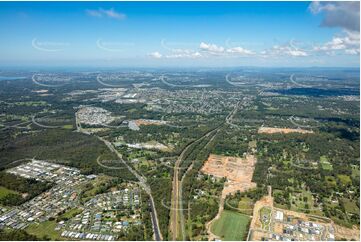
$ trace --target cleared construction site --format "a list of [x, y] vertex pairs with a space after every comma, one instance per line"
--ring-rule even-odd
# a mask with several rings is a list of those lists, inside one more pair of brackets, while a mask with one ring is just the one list
[[311, 134], [314, 132], [311, 130], [300, 129], [284, 128], [266, 127], [265, 127], [261, 127], [258, 129], [258, 133], [263, 134], [270, 134], [281, 133], [285, 134], [292, 133]]
[[224, 186], [222, 193], [222, 197], [225, 198], [229, 194], [233, 194], [238, 191], [242, 192], [252, 188], [256, 188], [256, 183], [252, 182], [253, 174], [257, 160], [254, 155], [247, 155], [243, 158], [228, 156], [224, 156], [211, 154], [208, 158], [201, 170], [203, 173], [214, 176], [218, 178], [226, 178], [227, 180]]

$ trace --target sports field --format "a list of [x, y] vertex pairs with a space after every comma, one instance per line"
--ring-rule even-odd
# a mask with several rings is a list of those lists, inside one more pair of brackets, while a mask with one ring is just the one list
[[236, 212], [225, 210], [224, 210], [221, 215], [221, 216], [218, 220], [214, 221], [211, 227], [211, 232], [218, 236], [223, 240], [232, 241], [237, 241], [244, 240], [247, 234], [247, 227], [251, 219], [247, 216]]

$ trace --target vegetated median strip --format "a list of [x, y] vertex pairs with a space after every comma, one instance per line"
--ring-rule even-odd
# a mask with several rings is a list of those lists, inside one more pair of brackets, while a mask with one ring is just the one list
[[[189, 166], [187, 170], [183, 175], [181, 179], [180, 187], [179, 191], [179, 200], [182, 201], [182, 189], [184, 180], [187, 174], [192, 170], [194, 164], [194, 160], [190, 166]], [[180, 214], [181, 226], [183, 240], [185, 237], [185, 227], [183, 210], [183, 202], [181, 202], [180, 205]], [[212, 132], [216, 132], [214, 134], [206, 144], [203, 148], [206, 148], [214, 139], [218, 133], [221, 127], [220, 125], [219, 127], [218, 127], [209, 133], [209, 136]], [[204, 136], [204, 138], [206, 137], [208, 136]], [[200, 151], [199, 149], [198, 151]]]
[[180, 163], [182, 162], [184, 156], [189, 148], [194, 144], [200, 141], [204, 138], [211, 134], [214, 131], [222, 126], [222, 124], [209, 131], [199, 138], [193, 141], [186, 146], [181, 153], [177, 160], [175, 164], [174, 170], [173, 185], [173, 190], [172, 194], [173, 194], [172, 202], [172, 206], [171, 219], [172, 217], [171, 223], [174, 223], [171, 225], [172, 231], [172, 239], [175, 240], [177, 239], [178, 231], [177, 232], [178, 222], [178, 217], [177, 219], [178, 213], [178, 206], [179, 208], [178, 202], [180, 198], [179, 197], [179, 173], [178, 175]]
[[[233, 126], [233, 123], [231, 121], [241, 104], [241, 103], [246, 100], [240, 100], [235, 106], [233, 110], [226, 116], [224, 123], [223, 123], [217, 127], [209, 131], [205, 134], [196, 140], [187, 145], [182, 152], [177, 160], [175, 164], [174, 170], [173, 185], [172, 209], [171, 218], [171, 223], [173, 223], [171, 227], [173, 231], [172, 235], [172, 239], [175, 240], [177, 239], [178, 231], [177, 232], [178, 226], [178, 217], [177, 219], [178, 214], [178, 203], [181, 196], [180, 195], [179, 181], [178, 167], [183, 159], [183, 157], [185, 153], [193, 143], [197, 142], [201, 140], [205, 137], [209, 135], [214, 131], [217, 130], [222, 127], [225, 123], [230, 125]], [[182, 218], [183, 214], [182, 214], [180, 219], [181, 227], [182, 231], [184, 231], [184, 218], [182, 221]], [[221, 198], [221, 203], [223, 207], [223, 202]], [[182, 210], [179, 210], [179, 212], [183, 213]], [[182, 232], [183, 239], [184, 241], [184, 237], [183, 235], [184, 233]]]

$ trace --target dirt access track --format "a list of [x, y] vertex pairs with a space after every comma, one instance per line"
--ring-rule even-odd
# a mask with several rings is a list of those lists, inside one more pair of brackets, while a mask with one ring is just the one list
[[312, 130], [299, 129], [283, 128], [281, 128], [265, 127], [261, 127], [258, 129], [258, 133], [262, 134], [266, 134], [283, 133], [285, 134], [292, 133], [311, 134], [314, 133]]
[[345, 238], [351, 240], [351, 239], [357, 241], [360, 239], [360, 228], [356, 227], [358, 226], [353, 226], [352, 230], [351, 228], [349, 228], [343, 227], [339, 225], [334, 224], [335, 233], [336, 239], [340, 239]]
[[204, 174], [212, 175], [219, 178], [227, 177], [227, 181], [222, 192], [222, 197], [225, 198], [229, 194], [233, 194], [238, 191], [242, 192], [252, 188], [256, 188], [256, 183], [252, 182], [252, 178], [255, 167], [257, 160], [254, 155], [248, 155], [243, 158], [217, 155], [211, 154], [208, 159], [205, 163], [201, 170]]

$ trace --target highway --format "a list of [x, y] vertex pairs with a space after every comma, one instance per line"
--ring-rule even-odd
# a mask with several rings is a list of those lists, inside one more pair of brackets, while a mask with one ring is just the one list
[[[185, 240], [185, 227], [184, 223], [183, 212], [180, 205], [182, 196], [182, 192], [181, 184], [179, 180], [179, 173], [180, 165], [184, 158], [184, 156], [189, 148], [195, 143], [200, 141], [204, 138], [208, 136], [213, 132], [216, 131], [215, 133], [224, 125], [222, 124], [219, 126], [209, 131], [199, 138], [193, 141], [186, 146], [181, 153], [175, 163], [174, 169], [174, 173], [172, 185], [173, 186], [172, 190], [171, 213], [170, 220], [171, 218], [170, 225], [173, 242], [174, 241], [181, 236], [180, 240]], [[229, 113], [225, 119], [225, 122], [230, 125], [233, 126], [231, 122], [234, 116], [241, 104], [243, 100], [237, 103], [232, 111]], [[178, 213], [181, 215], [178, 217]], [[180, 231], [178, 230], [180, 226]]]
[[156, 216], [156, 211], [154, 203], [152, 196], [150, 201], [151, 213], [151, 217], [153, 228], [154, 233], [154, 237], [155, 241], [161, 241], [162, 239], [160, 231], [158, 224], [157, 215]]
[[150, 198], [151, 215], [154, 234], [155, 240], [158, 241], [163, 240], [161, 232], [159, 228], [159, 223], [153, 197], [151, 193], [151, 189], [150, 188], [146, 183], [146, 178], [142, 176], [139, 174], [123, 160], [122, 156], [114, 147], [110, 142], [98, 136], [96, 136], [98, 139], [105, 143], [109, 150], [116, 154], [117, 156], [120, 160], [133, 175], [138, 179], [139, 183], [149, 196]]
[[[182, 210], [182, 203], [180, 206], [180, 201], [182, 198], [182, 194], [181, 189], [182, 184], [179, 178], [179, 170], [180, 165], [183, 160], [186, 153], [191, 146], [196, 143], [207, 137], [213, 133], [216, 134], [220, 128], [225, 124], [223, 123], [215, 128], [210, 130], [202, 136], [188, 144], [183, 150], [176, 161], [174, 168], [174, 173], [172, 185], [173, 186], [172, 193], [170, 227], [171, 228], [172, 240], [177, 240], [180, 235], [182, 240], [185, 240], [185, 233], [184, 216]], [[120, 160], [124, 165], [138, 180], [140, 185], [146, 192], [149, 195], [150, 199], [151, 217], [154, 234], [154, 239], [157, 241], [163, 240], [161, 232], [159, 228], [159, 223], [153, 197], [151, 193], [151, 189], [147, 184], [146, 178], [139, 174], [123, 160], [122, 156], [114, 147], [110, 142], [106, 140], [101, 137], [94, 135], [105, 144], [111, 152], [115, 153]], [[225, 119], [225, 123], [233, 126], [231, 121], [233, 117], [243, 101], [239, 101], [235, 106], [233, 110], [229, 113]], [[76, 114], [76, 124], [78, 132], [87, 133], [82, 130], [79, 120]], [[178, 217], [178, 211], [182, 214]], [[180, 231], [178, 230], [180, 225]], [[213, 139], [214, 137], [210, 138]]]
[[[149, 195], [150, 199], [151, 217], [154, 235], [154, 240], [159, 241], [163, 240], [163, 238], [161, 232], [159, 228], [159, 223], [157, 214], [154, 202], [153, 196], [152, 196], [150, 187], [146, 184], [146, 178], [142, 176], [139, 174], [123, 160], [122, 156], [114, 147], [110, 142], [106, 140], [99, 136], [94, 135], [105, 144], [111, 152], [115, 153], [119, 159], [125, 166], [139, 181], [139, 183], [146, 192]], [[82, 129], [80, 122], [76, 114], [75, 113], [77, 131], [83, 133], [90, 135]], [[99, 156], [97, 160], [97, 161], [99, 165], [100, 165], [106, 168], [111, 168], [106, 166], [105, 166], [99, 162]], [[119, 169], [119, 167], [116, 168]]]
[[[181, 179], [179, 191], [179, 196], [180, 206], [179, 210], [180, 214], [180, 220], [182, 236], [183, 240], [185, 239], [185, 228], [184, 215], [183, 210], [184, 212], [183, 205], [183, 195], [182, 190], [184, 179], [191, 170], [192, 170], [194, 162], [192, 162], [192, 163], [188, 168], [187, 170], [183, 175]], [[218, 127], [209, 133], [210, 136], [212, 134], [212, 136], [204, 147], [205, 148], [213, 141], [219, 131], [221, 127], [220, 125], [219, 127]], [[212, 133], [213, 131], [214, 133], [213, 135]]]
[[172, 236], [172, 240], [177, 240], [178, 234], [179, 233], [178, 228], [178, 211], [180, 211], [179, 204], [180, 198], [179, 173], [180, 168], [179, 167], [187, 151], [193, 144], [198, 142], [202, 140], [204, 138], [208, 136], [214, 131], [220, 127], [216, 128], [211, 130], [204, 134], [204, 135], [188, 144], [183, 150], [177, 160], [174, 167], [173, 185], [171, 213], [171, 224]]
[[297, 86], [298, 86], [305, 88], [309, 88], [313, 86], [306, 85], [299, 83], [296, 81], [294, 75], [295, 77], [295, 74], [291, 74], [290, 77], [290, 81]]
[[[0, 131], [12, 128], [23, 129], [30, 129], [28, 126], [31, 124], [30, 121], [26, 121], [21, 123], [8, 126], [5, 126], [4, 124], [4, 128], [0, 129], [2, 130]], [[25, 127], [19, 125], [23, 125], [26, 124], [28, 125]]]

